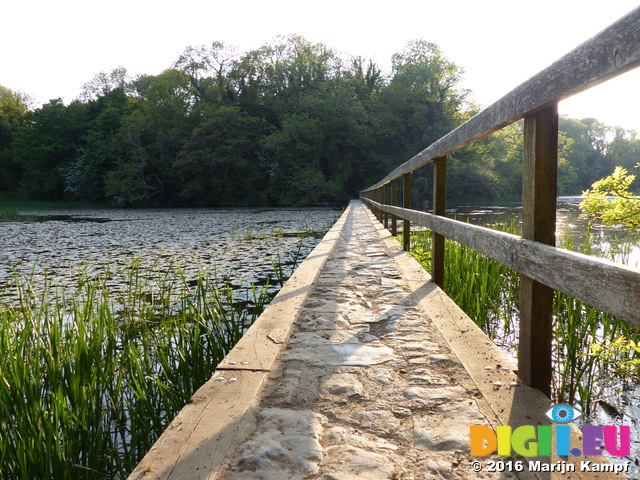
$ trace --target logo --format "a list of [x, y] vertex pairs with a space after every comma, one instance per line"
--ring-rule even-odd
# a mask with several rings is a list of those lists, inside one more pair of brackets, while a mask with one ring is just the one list
[[578, 419], [582, 417], [583, 415], [582, 411], [569, 405], [563, 404], [557, 404], [548, 410], [545, 414], [549, 419], [556, 423], [562, 424], [571, 422]]
[[510, 426], [497, 426], [495, 431], [486, 425], [470, 425], [470, 437], [471, 455], [477, 457], [484, 457], [496, 453], [501, 456], [512, 456], [512, 451], [524, 457], [551, 456], [553, 442], [555, 438], [555, 452], [559, 457], [580, 456], [602, 456], [605, 450], [610, 455], [614, 457], [622, 457], [630, 455], [630, 426], [608, 426], [586, 425], [582, 426], [582, 448], [571, 448], [571, 426], [567, 424], [580, 418], [584, 415], [580, 409], [564, 404], [557, 404], [544, 413], [555, 425], [523, 425], [514, 429]]

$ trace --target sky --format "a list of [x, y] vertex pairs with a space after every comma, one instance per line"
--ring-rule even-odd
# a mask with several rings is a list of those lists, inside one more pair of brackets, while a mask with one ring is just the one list
[[[465, 70], [462, 87], [471, 89], [474, 102], [486, 107], [639, 5], [635, 0], [538, 0], [534, 2], [517, 0], [425, 0], [419, 1], [325, 0], [311, 3], [298, 0], [183, 0], [176, 2], [161, 0], [9, 0], [0, 7], [0, 85], [28, 94], [34, 99], [36, 107], [52, 98], [62, 98], [67, 104], [78, 97], [84, 84], [100, 72], [123, 66], [130, 75], [146, 74], [155, 75], [170, 67], [187, 47], [221, 41], [244, 52], [268, 43], [277, 35], [299, 34], [314, 42], [321, 42], [344, 54], [374, 59], [383, 69], [388, 70], [392, 54], [401, 51], [411, 39], [423, 39], [438, 44], [449, 59]], [[640, 98], [637, 94], [640, 73], [638, 69], [560, 103], [559, 112], [576, 118], [594, 117], [607, 124], [640, 131]]]

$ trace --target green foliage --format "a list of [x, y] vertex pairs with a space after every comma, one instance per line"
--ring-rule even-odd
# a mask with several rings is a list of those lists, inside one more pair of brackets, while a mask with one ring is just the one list
[[417, 152], [458, 123], [465, 93], [458, 89], [461, 69], [445, 58], [437, 46], [419, 40], [393, 58], [393, 73], [387, 78], [374, 63], [358, 57], [346, 60], [326, 45], [311, 42], [299, 36], [282, 37], [242, 55], [218, 42], [208, 46], [188, 47], [172, 67], [157, 75], [144, 75], [131, 79], [123, 68], [101, 73], [85, 84], [81, 98], [66, 107], [59, 99], [32, 112], [23, 111], [8, 141], [14, 179], [7, 181], [27, 198], [63, 199], [95, 201], [107, 200], [117, 205], [190, 205], [207, 206], [249, 204], [297, 205], [342, 203], [386, 171], [395, 162]]
[[[628, 173], [627, 169], [621, 166], [617, 166], [612, 174], [594, 183], [591, 188], [583, 193], [584, 198], [579, 207], [587, 214], [599, 219], [604, 224], [609, 226], [622, 225], [635, 232], [640, 233], [640, 197], [630, 190], [636, 176]], [[640, 163], [636, 166], [640, 167]]]
[[24, 121], [27, 110], [27, 106], [28, 98], [23, 94], [11, 90], [0, 85], [0, 191], [12, 191], [16, 189], [21, 174], [21, 170], [19, 165], [12, 153], [12, 148], [16, 133], [21, 127]]
[[[78, 272], [78, 287], [67, 296], [46, 283], [39, 294], [34, 293], [40, 286], [31, 279], [13, 278], [1, 293], [18, 294], [19, 303], [0, 303], [0, 469], [3, 478], [101, 479], [126, 477], [197, 389], [208, 380], [218, 364], [264, 307], [268, 288], [248, 290], [246, 300], [252, 303], [252, 309], [238, 308], [238, 293], [216, 283], [215, 278], [201, 271], [196, 279], [185, 279], [179, 265], [156, 271], [144, 271], [135, 260], [122, 271], [115, 271], [108, 265], [97, 276], [86, 270]], [[127, 288], [115, 296], [110, 281], [114, 275], [123, 277]]]
[[[517, 294], [518, 276], [513, 270], [459, 243], [447, 240], [445, 252], [446, 292], [491, 338], [497, 341], [504, 341], [504, 337], [513, 333], [513, 318], [517, 313]], [[426, 269], [430, 267], [431, 257], [431, 231], [415, 232], [411, 241], [411, 254]], [[512, 233], [519, 229], [515, 223], [500, 226], [500, 229]]]
[[627, 382], [631, 381], [637, 377], [640, 370], [640, 346], [637, 342], [622, 335], [610, 342], [592, 343], [589, 355], [597, 357], [599, 362], [610, 364], [615, 375]]
[[[621, 335], [629, 335], [638, 336], [638, 332], [627, 323], [580, 301], [557, 291], [554, 306], [554, 329], [555, 339], [553, 351], [554, 375], [554, 397], [561, 403], [580, 403], [585, 411], [590, 411], [594, 401], [599, 397], [605, 387], [623, 383], [627, 380], [620, 376], [615, 362], [610, 358], [595, 354], [593, 347], [597, 344], [605, 347]], [[624, 356], [619, 356], [616, 361], [625, 362]]]
[[7, 221], [15, 221], [20, 219], [20, 215], [16, 207], [0, 207], [0, 222]]
[[[99, 73], [84, 85], [80, 98], [66, 106], [59, 99], [29, 112], [27, 96], [0, 87], [0, 189], [29, 199], [68, 200], [112, 203], [121, 206], [189, 206], [341, 204], [472, 116], [479, 109], [469, 102], [469, 92], [461, 88], [462, 69], [446, 57], [438, 45], [417, 39], [392, 56], [391, 72], [384, 72], [371, 60], [343, 57], [327, 46], [294, 35], [281, 37], [242, 54], [220, 42], [187, 48], [169, 68], [157, 75], [129, 76], [123, 67]], [[635, 133], [605, 126], [593, 119], [560, 119], [559, 194], [577, 194], [618, 165], [630, 168], [637, 160], [640, 144]], [[448, 156], [448, 196], [493, 198], [521, 195], [522, 124], [517, 123]], [[415, 200], [429, 198], [432, 182], [425, 170], [413, 174]]]
[[238, 205], [251, 198], [253, 191], [259, 189], [259, 184], [250, 181], [253, 171], [252, 160], [256, 157], [257, 141], [265, 126], [261, 119], [250, 116], [239, 108], [222, 106], [202, 113], [203, 118], [199, 125], [193, 130], [172, 165], [181, 182], [180, 198], [193, 205]]
[[22, 167], [23, 173], [20, 185], [23, 193], [30, 199], [43, 200], [41, 199], [58, 200], [64, 197], [64, 184], [61, 174], [61, 169], [71, 164], [77, 156], [81, 137], [86, 128], [87, 115], [87, 106], [79, 102], [75, 102], [66, 107], [61, 100], [57, 99], [51, 101], [40, 109], [27, 113], [24, 124], [16, 133], [14, 145], [15, 159]]
[[132, 100], [126, 95], [123, 87], [118, 87], [107, 92], [103, 86], [103, 95], [87, 103], [88, 108], [86, 130], [82, 137], [82, 147], [75, 159], [59, 169], [64, 183], [65, 196], [71, 200], [98, 201], [104, 201], [105, 187], [105, 172], [113, 170], [119, 159], [118, 133], [123, 128], [123, 121], [132, 109]]

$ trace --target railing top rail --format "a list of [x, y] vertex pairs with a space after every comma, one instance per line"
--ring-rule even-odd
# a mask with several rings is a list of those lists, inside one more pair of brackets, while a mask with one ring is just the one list
[[386, 205], [364, 198], [365, 202], [379, 209], [428, 228], [433, 231], [475, 250], [513, 269], [518, 272], [597, 308], [624, 319], [640, 327], [640, 269], [617, 264], [610, 261], [562, 249], [525, 239], [518, 236], [424, 212]]
[[608, 80], [640, 65], [640, 7], [638, 7], [595, 36], [588, 40], [560, 59], [519, 86], [487, 108], [428, 147], [395, 169], [379, 182], [363, 191], [368, 191], [377, 188], [406, 173], [412, 172], [437, 158], [448, 154], [531, 114], [578, 93]]

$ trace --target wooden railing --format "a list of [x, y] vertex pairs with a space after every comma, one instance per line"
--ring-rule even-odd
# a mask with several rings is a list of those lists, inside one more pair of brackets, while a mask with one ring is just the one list
[[[640, 325], [640, 271], [593, 257], [555, 248], [558, 130], [558, 102], [621, 74], [640, 65], [640, 6], [538, 74], [391, 172], [381, 181], [361, 192], [361, 197], [395, 235], [399, 218], [404, 220], [403, 237], [405, 250], [409, 249], [410, 222], [427, 227], [433, 232], [432, 280], [440, 286], [444, 286], [444, 241], [446, 237], [465, 245], [516, 270], [520, 275], [520, 329], [518, 357], [518, 374], [524, 382], [550, 395], [552, 370], [551, 359], [553, 299], [555, 289], [636, 325]], [[520, 237], [445, 218], [446, 174], [447, 155], [485, 136], [524, 118], [523, 173], [523, 233]], [[433, 214], [410, 209], [411, 172], [430, 163], [434, 164]], [[402, 207], [398, 206], [398, 181], [403, 183]]]

